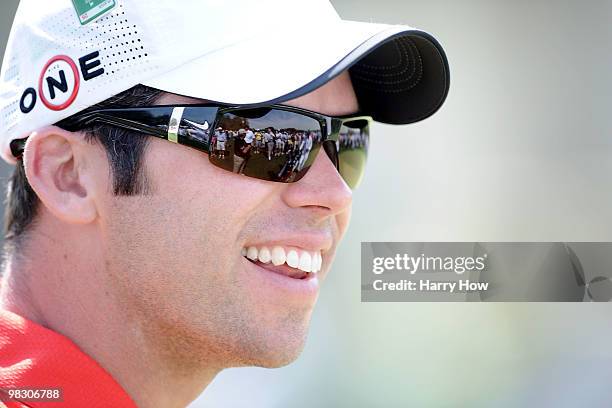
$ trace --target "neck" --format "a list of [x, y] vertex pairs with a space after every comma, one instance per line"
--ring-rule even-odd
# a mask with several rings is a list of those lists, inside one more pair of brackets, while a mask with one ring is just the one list
[[9, 256], [6, 261], [0, 288], [0, 308], [11, 311], [67, 337], [85, 353], [98, 362], [123, 388], [140, 408], [157, 407], [185, 407], [199, 395], [221, 369], [219, 365], [207, 364], [201, 349], [198, 355], [190, 356], [190, 342], [170, 327], [160, 330], [161, 325], [136, 312], [130, 312], [125, 303], [113, 290], [107, 277], [114, 272], [107, 270], [108, 263], [96, 249], [100, 245], [92, 245], [81, 231], [72, 238], [68, 231], [62, 234], [62, 240], [51, 239], [52, 234], [33, 234], [29, 246], [23, 249], [23, 256]]

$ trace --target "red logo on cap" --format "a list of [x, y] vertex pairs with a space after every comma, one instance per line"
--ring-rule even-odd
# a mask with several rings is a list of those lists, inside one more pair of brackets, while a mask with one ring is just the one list
[[80, 81], [79, 72], [75, 63], [71, 58], [65, 55], [59, 55], [52, 58], [47, 62], [40, 75], [38, 85], [38, 92], [44, 105], [51, 110], [58, 111], [65, 109], [71, 105], [76, 98], [79, 89]]

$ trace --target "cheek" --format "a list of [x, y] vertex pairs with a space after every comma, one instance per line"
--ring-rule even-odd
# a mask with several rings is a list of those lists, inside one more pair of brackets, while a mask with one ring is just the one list
[[[106, 216], [108, 238], [112, 262], [122, 269], [130, 270], [130, 286], [146, 285], [148, 290], [159, 295], [171, 294], [176, 303], [188, 300], [201, 302], [203, 293], [222, 289], [233, 280], [232, 274], [241, 258], [240, 251], [242, 244], [238, 239], [245, 224], [256, 210], [272, 193], [273, 186], [224, 171], [211, 165], [206, 155], [195, 150], [161, 141], [153, 140], [147, 152], [145, 170], [153, 191], [147, 196], [112, 197], [109, 212]], [[185, 294], [183, 300], [176, 294]]]
[[232, 173], [214, 166], [210, 162], [206, 154], [187, 147], [170, 144], [166, 141], [154, 140], [147, 155], [146, 171], [153, 187], [153, 198], [163, 207], [157, 212], [169, 219], [170, 229], [188, 231], [196, 237], [205, 238], [209, 242], [222, 241], [223, 246], [234, 241], [249, 219], [263, 205], [267, 198], [274, 196], [275, 185]]

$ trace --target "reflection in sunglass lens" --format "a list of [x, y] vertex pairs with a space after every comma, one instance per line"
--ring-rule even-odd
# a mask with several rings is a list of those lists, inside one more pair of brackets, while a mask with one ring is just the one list
[[349, 187], [353, 189], [357, 187], [361, 181], [364, 173], [368, 147], [369, 143], [369, 124], [367, 120], [363, 119], [344, 122], [339, 133], [339, 153], [338, 151], [339, 172]]
[[220, 114], [210, 141], [210, 159], [213, 164], [230, 171], [269, 181], [290, 182], [299, 180], [310, 166], [319, 150], [322, 136], [320, 124], [317, 120], [297, 113], [272, 109], [242, 109]]

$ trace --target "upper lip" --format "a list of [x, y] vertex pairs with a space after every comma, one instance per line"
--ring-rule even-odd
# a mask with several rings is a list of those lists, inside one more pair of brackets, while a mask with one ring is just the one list
[[297, 235], [283, 236], [275, 236], [274, 239], [260, 239], [254, 242], [245, 243], [244, 247], [247, 248], [253, 246], [259, 249], [264, 246], [271, 248], [275, 246], [287, 246], [296, 247], [303, 250], [310, 251], [320, 251], [324, 254], [331, 249], [333, 242], [331, 235], [326, 233], [309, 233], [305, 232]]

